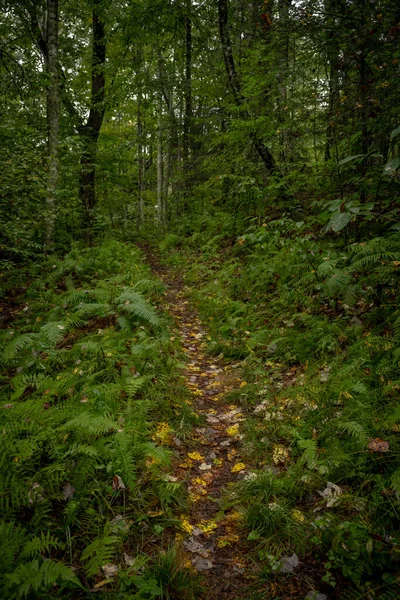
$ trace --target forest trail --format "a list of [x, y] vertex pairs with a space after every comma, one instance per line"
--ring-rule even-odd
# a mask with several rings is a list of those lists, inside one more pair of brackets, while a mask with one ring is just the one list
[[181, 277], [175, 272], [160, 265], [149, 249], [145, 248], [145, 253], [154, 273], [166, 284], [166, 309], [175, 319], [188, 364], [183, 371], [186, 385], [191, 393], [190, 405], [194, 413], [204, 420], [204, 426], [196, 427], [191, 438], [183, 442], [177, 440], [177, 461], [173, 480], [185, 482], [191, 502], [190, 514], [181, 515], [182, 526], [189, 536], [183, 537], [184, 560], [204, 576], [204, 599], [234, 600], [242, 597], [240, 591], [248, 585], [251, 577], [245, 558], [246, 551], [243, 538], [238, 527], [241, 515], [234, 509], [224, 510], [220, 503], [228, 484], [248, 475], [248, 471], [240, 455], [240, 424], [244, 419], [242, 410], [225, 398], [229, 392], [247, 384], [238, 377], [234, 366], [224, 364], [216, 357], [210, 357], [205, 352], [207, 333], [194, 307], [187, 298], [187, 291]]

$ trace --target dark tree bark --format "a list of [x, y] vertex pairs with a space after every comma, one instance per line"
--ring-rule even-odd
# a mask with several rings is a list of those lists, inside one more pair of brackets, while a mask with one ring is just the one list
[[58, 151], [59, 149], [59, 89], [58, 66], [58, 0], [47, 0], [47, 46], [46, 61], [48, 81], [47, 86], [47, 116], [48, 138], [48, 170], [47, 193], [46, 203], [47, 207], [46, 230], [46, 243], [47, 249], [51, 250], [54, 244], [54, 229], [56, 214], [56, 196], [58, 183], [59, 167]]
[[87, 225], [90, 230], [92, 223], [92, 212], [96, 202], [95, 186], [96, 160], [98, 140], [105, 112], [105, 79], [104, 68], [106, 57], [105, 26], [101, 15], [100, 1], [96, 0], [93, 4], [92, 27], [93, 36], [92, 55], [91, 92], [90, 112], [87, 121], [80, 129], [80, 133], [83, 147], [80, 164], [80, 198], [84, 208]]
[[185, 72], [184, 95], [185, 107], [183, 127], [183, 172], [185, 185], [184, 190], [185, 206], [187, 204], [187, 200], [189, 189], [190, 152], [191, 140], [192, 110], [192, 37], [191, 8], [191, 0], [186, 0], [185, 7], [184, 25], [185, 31]]
[[[238, 107], [242, 106], [244, 102], [239, 78], [235, 66], [231, 42], [229, 33], [228, 16], [228, 0], [218, 0], [218, 8], [220, 36], [226, 70], [229, 82], [234, 98], [235, 102]], [[269, 150], [255, 132], [251, 134], [252, 141], [266, 169], [269, 174], [279, 174], [279, 170], [276, 165], [274, 158]]]

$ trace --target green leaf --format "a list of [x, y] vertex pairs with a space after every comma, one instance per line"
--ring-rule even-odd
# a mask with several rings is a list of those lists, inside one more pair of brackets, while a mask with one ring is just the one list
[[247, 540], [252, 541], [258, 540], [260, 537], [260, 533], [257, 531], [251, 531], [248, 536], [247, 539]]
[[333, 216], [330, 221], [330, 225], [331, 229], [335, 232], [338, 232], [345, 228], [351, 220], [352, 216], [349, 212], [345, 212], [341, 213], [338, 213]]
[[361, 154], [357, 154], [359, 155], [355, 155], [349, 156], [341, 160], [338, 164], [339, 166], [352, 162], [363, 159], [365, 155]]
[[396, 128], [391, 132], [391, 134], [390, 139], [392, 140], [397, 137], [400, 133], [400, 126]]

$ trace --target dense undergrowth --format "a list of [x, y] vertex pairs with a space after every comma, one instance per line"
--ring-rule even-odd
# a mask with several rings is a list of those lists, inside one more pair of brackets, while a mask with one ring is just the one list
[[[400, 553], [399, 519], [400, 477], [400, 410], [399, 405], [400, 315], [398, 311], [400, 248], [397, 230], [361, 243], [346, 243], [338, 237], [321, 237], [313, 228], [287, 218], [265, 223], [254, 221], [240, 236], [231, 234], [235, 219], [224, 214], [207, 218], [184, 235], [168, 235], [159, 246], [167, 261], [186, 273], [186, 283], [193, 286], [193, 296], [210, 331], [208, 350], [242, 367], [247, 384], [231, 396], [246, 410], [247, 418], [241, 429], [245, 436], [242, 449], [255, 472], [227, 492], [226, 503], [241, 507], [244, 517], [244, 533], [253, 547], [254, 559], [261, 567], [255, 597], [263, 598], [263, 582], [298, 576], [308, 579], [315, 589], [336, 598], [396, 598], [400, 591], [398, 576]], [[283, 575], [281, 557], [296, 554], [300, 563]]]
[[190, 431], [194, 418], [184, 400], [187, 393], [179, 374], [180, 350], [170, 339], [169, 320], [152, 306], [163, 297], [163, 286], [151, 276], [137, 249], [127, 244], [113, 242], [97, 248], [75, 248], [62, 260], [54, 259], [15, 273], [7, 279], [1, 304], [3, 317], [0, 391], [1, 395], [0, 548], [0, 598], [58, 598], [119, 597], [136, 599], [181, 597], [192, 598], [196, 585], [181, 564], [173, 547], [172, 526], [178, 525], [173, 513], [181, 509], [186, 502], [182, 486], [169, 478], [168, 471], [172, 453], [163, 443], [177, 431], [182, 438]]

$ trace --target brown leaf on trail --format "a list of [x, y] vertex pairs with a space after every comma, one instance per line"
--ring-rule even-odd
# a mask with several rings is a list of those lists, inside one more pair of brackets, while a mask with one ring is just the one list
[[193, 565], [197, 571], [202, 572], [213, 568], [213, 564], [211, 560], [199, 557], [194, 562], [193, 560]]
[[373, 438], [375, 439], [370, 439], [368, 446], [369, 449], [375, 452], [387, 452], [390, 450], [389, 443], [384, 441], [380, 438]]
[[126, 487], [121, 478], [119, 475], [114, 475], [112, 485], [113, 491], [126, 489]]
[[209, 551], [192, 536], [187, 540], [183, 543], [184, 548], [190, 552], [193, 553], [199, 554], [205, 558], [207, 558], [209, 554]]

